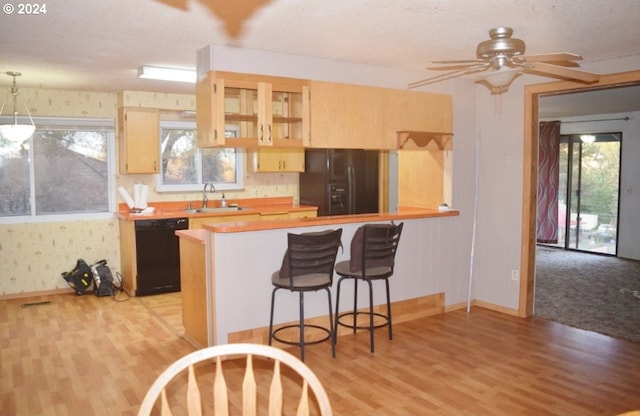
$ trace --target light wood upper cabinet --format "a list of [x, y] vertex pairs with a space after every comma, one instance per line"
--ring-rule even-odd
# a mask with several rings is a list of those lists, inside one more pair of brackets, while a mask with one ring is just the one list
[[249, 163], [248, 167], [251, 172], [303, 172], [305, 168], [305, 160], [304, 149], [282, 148], [270, 148], [262, 147], [248, 152]]
[[450, 133], [452, 129], [452, 98], [448, 95], [321, 81], [215, 71], [211, 71], [197, 83], [196, 92], [198, 135], [198, 145], [202, 147], [222, 146], [237, 147], [254, 147], [258, 146], [332, 148], [397, 149], [397, 131], [412, 131]]
[[307, 80], [213, 71], [199, 81], [196, 87], [198, 142], [199, 147], [225, 146], [232, 147], [269, 146], [290, 147], [301, 147], [308, 141], [309, 131], [309, 88]]
[[447, 95], [318, 81], [310, 81], [311, 93], [311, 130], [310, 147], [323, 148], [346, 148], [397, 149], [397, 132], [405, 130], [442, 132], [450, 132], [452, 128], [452, 98]]
[[120, 173], [124, 174], [159, 173], [159, 157], [160, 153], [159, 146], [159, 110], [147, 108], [132, 108], [124, 107], [119, 109], [119, 114], [118, 118], [119, 124], [118, 128], [119, 134], [119, 161]]
[[383, 134], [385, 97], [380, 88], [338, 83], [319, 81], [310, 81], [311, 93], [311, 133], [309, 147], [318, 148], [351, 148], [390, 149], [395, 147], [395, 136], [390, 139]]
[[443, 133], [452, 133], [452, 97], [448, 95], [404, 90], [385, 89], [385, 109], [383, 114], [385, 129], [385, 136], [392, 136], [396, 140], [398, 131], [413, 131]]

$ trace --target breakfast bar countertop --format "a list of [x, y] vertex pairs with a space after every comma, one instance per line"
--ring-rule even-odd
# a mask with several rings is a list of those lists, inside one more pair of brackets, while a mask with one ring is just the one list
[[331, 225], [364, 222], [389, 221], [394, 220], [443, 217], [458, 216], [460, 212], [455, 210], [443, 211], [436, 209], [413, 207], [400, 207], [397, 212], [388, 212], [350, 215], [328, 216], [308, 218], [292, 219], [283, 219], [276, 221], [240, 221], [220, 223], [213, 222], [203, 224], [203, 228], [209, 231], [220, 233], [231, 233], [247, 231], [253, 231], [268, 230], [297, 227], [326, 226]]

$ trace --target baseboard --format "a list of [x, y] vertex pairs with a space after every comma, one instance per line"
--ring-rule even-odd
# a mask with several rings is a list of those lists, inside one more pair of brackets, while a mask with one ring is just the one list
[[467, 307], [467, 302], [460, 302], [460, 303], [448, 305], [445, 308], [445, 312], [450, 312], [462, 309], [466, 309]]
[[472, 300], [472, 306], [482, 307], [482, 308], [510, 315], [517, 317], [520, 317], [518, 310], [497, 305], [477, 300]]
[[[429, 316], [440, 314], [445, 312], [444, 301], [445, 297], [443, 292], [437, 294], [395, 302], [391, 304], [393, 324], [414, 320]], [[234, 343], [245, 342], [265, 344], [268, 343], [268, 326], [259, 328], [231, 333], [228, 336], [228, 343]], [[328, 324], [328, 315], [305, 320], [305, 323], [326, 327]], [[311, 329], [306, 337], [310, 342], [325, 335], [319, 331], [315, 333]], [[352, 333], [350, 328], [340, 327], [337, 332], [337, 337], [347, 333]], [[381, 313], [386, 313], [386, 305], [379, 305], [374, 308], [374, 312]], [[275, 329], [288, 325], [295, 325], [298, 321], [280, 324], [275, 327]], [[367, 312], [369, 308], [363, 308], [358, 310], [362, 312]], [[291, 332], [297, 334], [297, 331], [293, 330]]]
[[[61, 288], [59, 289], [55, 289], [40, 291], [35, 291], [18, 293], [10, 294], [0, 295], [0, 300], [5, 300], [20, 299], [29, 297], [46, 296], [56, 295], [63, 294], [74, 294], [73, 290], [69, 288]], [[91, 291], [86, 292], [91, 294]]]

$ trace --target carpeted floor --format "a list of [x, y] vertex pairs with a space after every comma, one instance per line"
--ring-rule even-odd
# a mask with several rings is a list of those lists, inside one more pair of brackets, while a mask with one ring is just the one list
[[640, 262], [613, 257], [570, 251], [538, 246], [536, 257], [535, 315], [570, 326], [640, 343]]

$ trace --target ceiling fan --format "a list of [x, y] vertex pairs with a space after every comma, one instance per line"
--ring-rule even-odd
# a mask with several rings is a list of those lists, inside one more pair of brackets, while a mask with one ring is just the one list
[[571, 68], [579, 66], [575, 61], [583, 59], [580, 55], [565, 52], [530, 55], [524, 55], [526, 47], [523, 40], [512, 38], [513, 29], [508, 27], [497, 27], [489, 31], [490, 39], [479, 43], [476, 52], [477, 59], [466, 60], [436, 61], [432, 63], [445, 66], [428, 67], [429, 70], [445, 70], [449, 72], [420, 81], [415, 82], [408, 85], [409, 89], [474, 73], [487, 72], [479, 77], [477, 82], [483, 83], [490, 88], [492, 94], [500, 94], [506, 91], [513, 80], [524, 72], [556, 78], [573, 80], [586, 83], [592, 83], [600, 80], [600, 74], [593, 73]]

